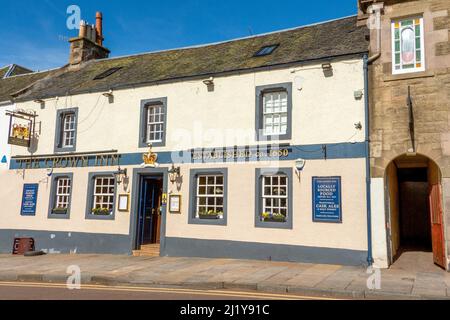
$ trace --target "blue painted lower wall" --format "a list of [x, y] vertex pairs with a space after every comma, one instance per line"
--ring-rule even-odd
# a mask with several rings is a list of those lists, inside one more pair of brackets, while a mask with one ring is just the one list
[[104, 234], [70, 232], [40, 231], [20, 230], [6, 230], [2, 229], [0, 232], [0, 253], [5, 254], [12, 254], [14, 238], [22, 238], [20, 237], [33, 238], [35, 241], [35, 249], [50, 252], [66, 254], [68, 253], [89, 254], [106, 254], [129, 255], [132, 251], [132, 241], [130, 235]]
[[[246, 242], [215, 240], [207, 240], [165, 237], [165, 245], [161, 249], [161, 256], [180, 257], [225, 258], [282, 261], [357, 266], [366, 265], [366, 251], [286, 245]], [[47, 252], [66, 254], [70, 253], [85, 254], [103, 254], [130, 255], [132, 251], [132, 238], [128, 235], [43, 231], [17, 230], [0, 230], [0, 254], [11, 254], [12, 252], [14, 238], [25, 237], [30, 237], [35, 240], [36, 250], [43, 250]]]
[[227, 258], [234, 259], [244, 259], [263, 260], [282, 261], [323, 264], [331, 264], [351, 266], [359, 266], [366, 265], [367, 251], [362, 251], [339, 249], [300, 246], [260, 243], [214, 240], [204, 240], [166, 237], [166, 244], [161, 253], [162, 256], [177, 257]]

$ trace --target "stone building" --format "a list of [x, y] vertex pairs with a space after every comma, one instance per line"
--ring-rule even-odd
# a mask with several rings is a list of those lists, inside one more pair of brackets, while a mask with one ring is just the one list
[[373, 254], [377, 265], [387, 267], [408, 251], [428, 251], [431, 266], [434, 255], [434, 262], [444, 268], [448, 269], [450, 225], [450, 41], [450, 0], [379, 1], [359, 0], [359, 23], [368, 25], [370, 29], [370, 86], [372, 205]]

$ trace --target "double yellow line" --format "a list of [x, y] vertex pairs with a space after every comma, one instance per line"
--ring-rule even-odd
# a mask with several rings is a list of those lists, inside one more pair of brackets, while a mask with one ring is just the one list
[[[101, 291], [118, 292], [156, 293], [171, 294], [177, 294], [220, 297], [243, 298], [249, 299], [274, 300], [339, 300], [337, 299], [296, 295], [280, 294], [276, 294], [253, 292], [218, 290], [204, 290], [190, 289], [142, 287], [119, 286], [87, 285], [81, 285], [81, 290]], [[0, 282], [0, 287], [41, 288], [67, 289], [67, 285], [63, 284], [22, 282]]]

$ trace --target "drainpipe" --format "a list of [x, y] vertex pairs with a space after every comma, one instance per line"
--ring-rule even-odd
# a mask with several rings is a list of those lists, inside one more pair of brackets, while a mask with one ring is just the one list
[[367, 257], [367, 261], [369, 266], [373, 265], [372, 243], [372, 239], [371, 202], [371, 184], [370, 149], [370, 128], [369, 89], [369, 59], [367, 54], [365, 54], [363, 59], [364, 61], [364, 87], [365, 95], [364, 93], [365, 101], [365, 123], [366, 121], [365, 129], [366, 127], [365, 133], [366, 163], [366, 185], [367, 225], [368, 249]]
[[[369, 19], [369, 28], [371, 31], [374, 27], [375, 28], [377, 33], [376, 53], [372, 55], [372, 56], [368, 58], [368, 63], [369, 65], [381, 57], [381, 15], [382, 11], [384, 8], [384, 3], [376, 3], [372, 5], [371, 5], [368, 10], [370, 12], [371, 16]], [[374, 13], [375, 17], [372, 17]]]

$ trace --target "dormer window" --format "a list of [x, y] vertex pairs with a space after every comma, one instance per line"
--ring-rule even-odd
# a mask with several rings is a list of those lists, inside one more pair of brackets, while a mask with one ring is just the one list
[[425, 71], [424, 33], [423, 26], [423, 18], [417, 17], [419, 18], [411, 18], [392, 22], [392, 48], [393, 74], [398, 74], [414, 72]]

